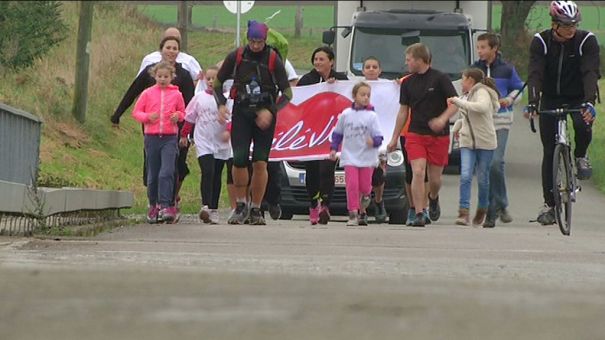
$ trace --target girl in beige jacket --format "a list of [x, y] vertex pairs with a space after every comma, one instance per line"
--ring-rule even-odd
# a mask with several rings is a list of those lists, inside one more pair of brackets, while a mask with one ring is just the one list
[[494, 127], [493, 116], [499, 109], [498, 93], [493, 79], [485, 77], [484, 72], [476, 67], [463, 71], [462, 78], [462, 90], [465, 94], [464, 98], [454, 97], [448, 99], [448, 104], [455, 104], [460, 110], [460, 118], [453, 127], [454, 134], [458, 136], [461, 153], [461, 164], [459, 214], [455, 224], [464, 225], [469, 225], [470, 194], [474, 169], [476, 170], [478, 185], [478, 205], [475, 216], [472, 221], [475, 226], [483, 224], [489, 203], [489, 178], [490, 166], [494, 150], [497, 146], [496, 132]]

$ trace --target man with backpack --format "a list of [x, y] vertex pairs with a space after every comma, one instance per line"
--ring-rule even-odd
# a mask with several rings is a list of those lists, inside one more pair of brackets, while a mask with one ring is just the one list
[[[599, 68], [599, 46], [593, 33], [576, 28], [581, 20], [580, 12], [574, 1], [552, 1], [550, 5], [551, 28], [536, 34], [530, 46], [528, 85], [529, 104], [525, 113], [526, 118], [540, 110], [551, 110], [567, 105], [572, 109], [582, 108], [584, 113], [572, 115], [575, 134], [575, 154], [578, 179], [582, 180], [591, 178], [592, 170], [587, 155], [587, 150], [592, 138], [592, 126], [596, 113], [594, 106], [597, 95], [597, 82], [600, 77]], [[542, 184], [545, 207], [540, 211], [537, 221], [543, 225], [555, 224], [553, 185], [553, 157], [555, 146], [555, 137], [558, 129], [556, 116], [539, 115], [540, 136], [543, 147], [542, 174]]]
[[[265, 221], [260, 210], [267, 183], [267, 163], [274, 133], [277, 112], [291, 99], [292, 93], [284, 65], [277, 52], [266, 44], [268, 28], [265, 24], [250, 20], [248, 24], [247, 40], [248, 44], [235, 50], [228, 55], [219, 71], [213, 86], [221, 120], [225, 122], [230, 114], [222, 91], [223, 83], [230, 78], [234, 80], [229, 96], [234, 100], [232, 120], [231, 137], [234, 158], [232, 171], [237, 202], [235, 211], [228, 220], [228, 224], [242, 224], [247, 220], [254, 225], [264, 225]], [[252, 155], [251, 203], [249, 209], [247, 201], [248, 169], [251, 141], [254, 145]]]

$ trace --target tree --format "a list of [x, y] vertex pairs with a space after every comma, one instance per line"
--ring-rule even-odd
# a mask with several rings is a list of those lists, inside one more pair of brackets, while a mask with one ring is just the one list
[[526, 21], [530, 11], [536, 1], [501, 1], [502, 8], [501, 21], [501, 30], [500, 30], [502, 50], [509, 61], [513, 63], [522, 74], [526, 74], [526, 66], [528, 62], [529, 38], [526, 27]]
[[31, 66], [35, 59], [42, 56], [66, 37], [67, 29], [61, 18], [60, 8], [61, 4], [57, 1], [6, 1], [0, 3], [0, 50], [0, 66], [15, 69]]

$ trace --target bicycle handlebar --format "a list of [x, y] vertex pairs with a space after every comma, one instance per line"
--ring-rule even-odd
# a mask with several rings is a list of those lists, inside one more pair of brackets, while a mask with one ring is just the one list
[[[556, 108], [558, 109], [547, 110], [543, 110], [537, 111], [539, 115], [540, 114], [545, 114], [557, 117], [563, 117], [569, 114], [580, 113], [582, 113], [586, 110], [583, 108], [578, 109], [560, 108]], [[533, 115], [530, 115], [530, 126], [532, 133], [536, 133], [535, 125], [533, 117]]]

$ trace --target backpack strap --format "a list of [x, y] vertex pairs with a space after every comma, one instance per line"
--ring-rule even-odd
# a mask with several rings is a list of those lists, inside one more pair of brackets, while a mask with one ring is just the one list
[[[243, 59], [243, 57], [244, 47], [239, 47], [236, 51], [236, 58], [234, 67], [232, 73], [232, 79], [236, 80], [236, 74], [237, 70]], [[234, 83], [230, 90], [230, 97], [235, 100], [237, 93], [237, 89], [234, 81]]]
[[273, 49], [272, 48], [269, 56], [268, 67], [270, 73], [273, 74], [275, 69], [275, 64], [277, 57], [277, 52]]

